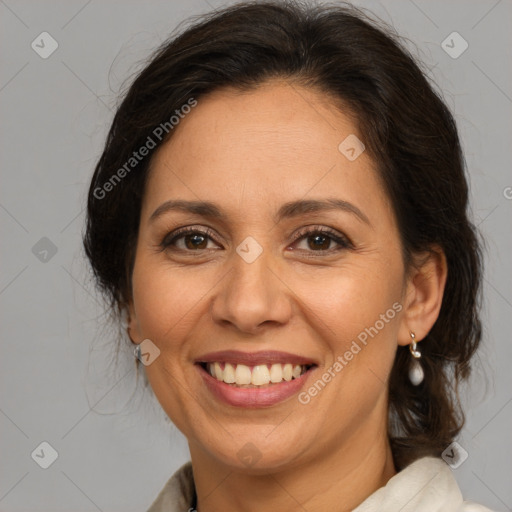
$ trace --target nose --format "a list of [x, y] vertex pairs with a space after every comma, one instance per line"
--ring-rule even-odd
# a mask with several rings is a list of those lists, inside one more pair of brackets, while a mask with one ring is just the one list
[[234, 252], [232, 269], [221, 281], [211, 305], [211, 312], [213, 321], [224, 326], [229, 326], [241, 332], [254, 334], [260, 331], [264, 326], [275, 325], [284, 325], [289, 321], [292, 309], [290, 291], [289, 287], [281, 280], [276, 265], [272, 265], [272, 256], [266, 250], [251, 264]]

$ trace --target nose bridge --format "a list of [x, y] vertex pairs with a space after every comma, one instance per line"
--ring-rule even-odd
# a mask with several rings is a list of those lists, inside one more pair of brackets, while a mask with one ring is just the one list
[[249, 237], [238, 246], [231, 259], [232, 269], [225, 278], [212, 305], [212, 317], [215, 321], [228, 322], [241, 330], [252, 332], [265, 322], [283, 323], [287, 321], [290, 313], [290, 306], [285, 287], [277, 277], [271, 251], [262, 247], [258, 242]]

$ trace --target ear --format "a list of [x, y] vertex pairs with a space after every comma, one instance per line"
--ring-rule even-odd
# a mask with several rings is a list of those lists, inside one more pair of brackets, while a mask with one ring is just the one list
[[417, 341], [421, 341], [428, 333], [437, 319], [440, 311], [448, 272], [446, 257], [442, 249], [435, 245], [429, 252], [420, 254], [415, 256], [407, 277], [403, 302], [404, 308], [398, 333], [398, 345], [407, 345], [411, 342], [410, 331], [414, 332]]

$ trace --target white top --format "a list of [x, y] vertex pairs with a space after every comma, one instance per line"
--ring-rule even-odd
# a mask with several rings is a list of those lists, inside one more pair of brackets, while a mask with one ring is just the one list
[[[442, 459], [433, 457], [425, 457], [415, 461], [391, 478], [386, 485], [377, 490], [352, 512], [494, 512], [489, 509], [475, 503], [464, 501], [457, 483], [449, 467]], [[193, 512], [194, 497], [195, 493], [191, 461], [180, 467], [167, 482], [147, 512]]]

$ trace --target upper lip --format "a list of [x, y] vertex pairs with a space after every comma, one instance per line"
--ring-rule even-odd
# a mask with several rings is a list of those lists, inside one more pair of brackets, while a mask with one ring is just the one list
[[312, 359], [295, 354], [279, 351], [270, 351], [244, 352], [236, 350], [226, 350], [224, 351], [211, 352], [201, 356], [196, 359], [196, 363], [204, 363], [223, 362], [233, 364], [244, 364], [248, 366], [254, 366], [262, 364], [268, 364], [279, 363], [284, 364], [288, 363], [302, 365], [312, 365], [317, 364]]

